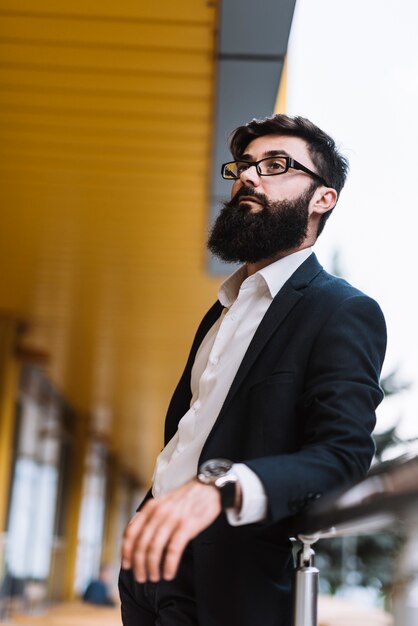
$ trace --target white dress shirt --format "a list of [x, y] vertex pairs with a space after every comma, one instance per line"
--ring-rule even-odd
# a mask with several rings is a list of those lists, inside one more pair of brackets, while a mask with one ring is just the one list
[[[224, 307], [222, 314], [207, 333], [198, 350], [191, 373], [191, 385], [192, 397], [189, 409], [179, 422], [177, 431], [158, 456], [154, 472], [152, 492], [154, 496], [162, 495], [182, 485], [196, 476], [199, 457], [205, 442], [218, 416], [238, 369], [257, 328], [271, 303], [284, 284], [296, 270], [311, 254], [312, 249], [308, 248], [289, 255], [269, 265], [247, 278], [246, 266], [242, 266], [221, 284], [218, 294], [219, 300]], [[257, 475], [244, 464], [238, 463], [233, 466], [242, 488], [242, 508], [238, 515], [232, 510], [227, 512], [229, 524], [238, 525], [261, 521], [267, 514], [267, 499], [263, 486]]]

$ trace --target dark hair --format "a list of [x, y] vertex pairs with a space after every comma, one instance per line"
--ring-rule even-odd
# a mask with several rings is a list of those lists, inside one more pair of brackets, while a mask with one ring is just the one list
[[[295, 136], [306, 141], [309, 153], [319, 175], [339, 194], [344, 185], [349, 167], [348, 160], [339, 152], [333, 139], [308, 119], [298, 116], [293, 117], [283, 114], [278, 114], [260, 120], [254, 119], [247, 124], [238, 127], [230, 135], [230, 149], [234, 159], [240, 159], [249, 143], [258, 137], [271, 134]], [[325, 223], [332, 211], [332, 209], [322, 215], [319, 223], [317, 237], [322, 231]]]

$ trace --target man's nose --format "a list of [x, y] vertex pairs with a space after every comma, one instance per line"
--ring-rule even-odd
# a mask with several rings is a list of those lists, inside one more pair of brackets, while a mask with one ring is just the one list
[[260, 177], [258, 173], [255, 165], [248, 166], [248, 168], [241, 172], [240, 177], [241, 182], [245, 185], [255, 187], [260, 184]]

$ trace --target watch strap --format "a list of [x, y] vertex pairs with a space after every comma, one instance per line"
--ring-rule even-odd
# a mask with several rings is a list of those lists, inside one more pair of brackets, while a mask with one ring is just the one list
[[232, 481], [229, 481], [222, 485], [218, 487], [220, 493], [221, 501], [221, 505], [223, 510], [235, 508], [236, 504], [236, 480]]

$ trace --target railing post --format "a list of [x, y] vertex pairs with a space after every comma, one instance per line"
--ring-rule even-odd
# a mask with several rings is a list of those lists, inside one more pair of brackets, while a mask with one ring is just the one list
[[293, 604], [294, 617], [293, 626], [317, 626], [318, 583], [319, 581], [319, 571], [314, 565], [314, 551], [311, 546], [311, 542], [306, 541], [303, 537], [297, 537], [302, 543], [302, 547], [298, 554], [298, 559], [297, 568], [295, 571], [294, 585]]
[[406, 521], [405, 526], [407, 540], [398, 557], [392, 595], [392, 607], [395, 626], [416, 626], [418, 623], [418, 510], [416, 509], [410, 512], [410, 518]]

